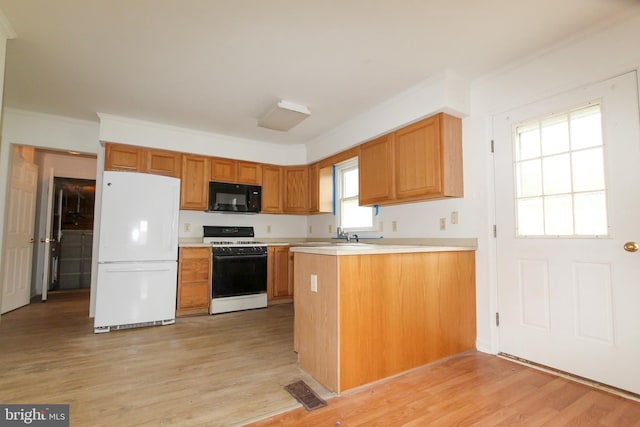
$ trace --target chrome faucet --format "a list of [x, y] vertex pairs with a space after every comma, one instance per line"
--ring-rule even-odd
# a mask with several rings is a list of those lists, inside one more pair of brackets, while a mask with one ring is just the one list
[[341, 227], [337, 227], [337, 237], [340, 238], [345, 238], [346, 242], [351, 242], [351, 238], [355, 238], [356, 242], [360, 242], [357, 234], [353, 234], [353, 235], [348, 232], [344, 231], [345, 230]]
[[345, 238], [346, 241], [349, 242], [351, 241], [351, 236], [349, 232], [345, 232], [342, 227], [337, 227], [337, 237], [340, 238]]

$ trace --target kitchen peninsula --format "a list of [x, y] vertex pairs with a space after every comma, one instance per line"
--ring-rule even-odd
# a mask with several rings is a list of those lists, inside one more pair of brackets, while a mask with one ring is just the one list
[[294, 288], [295, 322], [294, 343], [300, 366], [326, 387], [337, 393], [393, 375], [451, 355], [475, 348], [476, 330], [475, 297], [475, 248], [465, 247], [347, 244], [290, 248], [294, 255]]

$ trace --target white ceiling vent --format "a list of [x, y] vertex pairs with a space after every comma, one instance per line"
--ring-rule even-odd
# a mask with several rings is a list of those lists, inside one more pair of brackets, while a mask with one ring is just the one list
[[265, 128], [281, 131], [287, 131], [297, 125], [309, 116], [310, 112], [307, 107], [287, 101], [281, 100], [258, 121], [258, 125]]

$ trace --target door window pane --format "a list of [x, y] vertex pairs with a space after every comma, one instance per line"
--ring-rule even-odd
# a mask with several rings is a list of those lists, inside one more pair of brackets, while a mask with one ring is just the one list
[[518, 163], [516, 166], [517, 173], [519, 178], [518, 183], [518, 196], [523, 197], [529, 197], [542, 195], [542, 178], [541, 163], [540, 159], [536, 159]]
[[542, 122], [542, 136], [541, 140], [542, 148], [542, 155], [545, 156], [569, 151], [569, 139], [567, 115], [559, 115]]
[[562, 195], [562, 196], [545, 197], [544, 218], [545, 216], [545, 235], [569, 235], [573, 234], [572, 201], [571, 195]]
[[518, 235], [540, 236], [544, 235], [544, 219], [542, 198], [523, 199], [517, 201], [518, 221]]
[[535, 126], [525, 126], [518, 129], [518, 142], [516, 146], [517, 156], [522, 160], [534, 158], [538, 158], [540, 155], [540, 130], [538, 124], [533, 125]]
[[605, 180], [604, 175], [604, 170], [603, 151], [601, 146], [596, 148], [579, 151], [572, 154], [573, 174], [573, 179], [574, 191], [590, 191], [604, 189]]
[[571, 112], [571, 146], [573, 150], [578, 150], [584, 148], [599, 146], [602, 144], [601, 116], [600, 107], [601, 106], [598, 105]]
[[517, 232], [519, 236], [608, 236], [606, 189], [604, 163], [604, 147], [602, 136], [601, 110], [599, 103], [581, 108], [528, 122], [517, 127], [515, 133], [514, 167], [515, 175]]
[[603, 191], [599, 192], [577, 194], [574, 201], [576, 234], [583, 235], [605, 235], [609, 232], [606, 227], [607, 221], [606, 199]]

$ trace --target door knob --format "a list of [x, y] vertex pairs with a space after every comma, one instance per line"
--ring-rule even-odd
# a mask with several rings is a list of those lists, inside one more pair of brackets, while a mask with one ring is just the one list
[[626, 242], [624, 245], [624, 250], [630, 252], [637, 252], [640, 248], [639, 244], [636, 242], [635, 242], [629, 241], [631, 242]]
[[33, 237], [29, 239], [31, 240], [28, 242], [33, 243], [35, 242], [35, 240]]
[[41, 238], [40, 241], [42, 243], [49, 243], [53, 241], [53, 239], [47, 238]]

